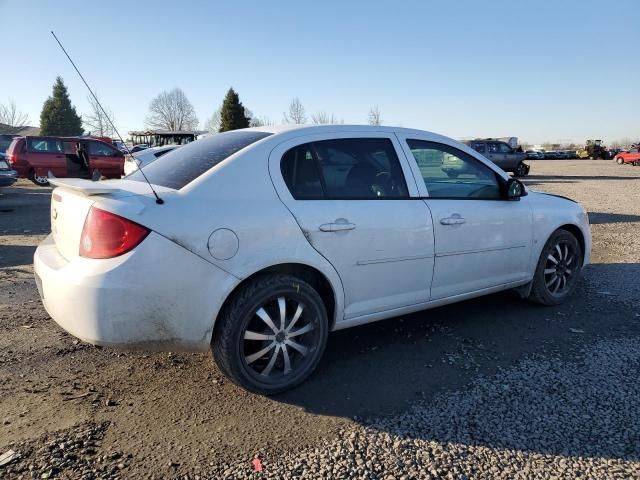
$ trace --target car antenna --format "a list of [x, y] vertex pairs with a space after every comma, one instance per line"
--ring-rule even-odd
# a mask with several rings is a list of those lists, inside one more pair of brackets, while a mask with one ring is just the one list
[[[132, 153], [126, 145], [122, 137], [99, 101], [97, 97], [91, 89], [83, 76], [71, 58], [54, 32], [50, 32], [70, 62], [78, 74], [102, 112], [117, 135], [122, 144], [126, 150], [126, 153], [132, 156]], [[137, 170], [140, 172], [147, 183], [156, 199], [156, 204], [163, 204], [164, 202], [158, 195], [153, 186], [144, 173], [142, 167]]]

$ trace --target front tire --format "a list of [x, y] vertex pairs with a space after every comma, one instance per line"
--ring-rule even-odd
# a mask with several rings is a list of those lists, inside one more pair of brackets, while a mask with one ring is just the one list
[[617, 164], [622, 165], [624, 162], [623, 158], [619, 157], [616, 160], [616, 162]]
[[576, 237], [567, 230], [559, 229], [553, 233], [544, 246], [534, 274], [533, 283], [529, 299], [543, 305], [557, 305], [563, 303], [574, 291], [581, 271], [583, 255], [582, 249]]
[[251, 392], [266, 395], [273, 395], [290, 389], [301, 383], [315, 370], [325, 349], [328, 333], [328, 320], [325, 305], [316, 290], [307, 283], [289, 275], [273, 274], [258, 277], [240, 289], [223, 310], [216, 326], [212, 343], [212, 353], [217, 366], [237, 385]]
[[523, 162], [519, 163], [514, 172], [514, 176], [517, 177], [522, 177], [526, 176], [529, 172], [529, 166]]

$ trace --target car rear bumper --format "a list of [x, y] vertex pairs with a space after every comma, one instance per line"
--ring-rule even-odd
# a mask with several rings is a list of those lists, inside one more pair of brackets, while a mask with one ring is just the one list
[[60, 254], [51, 235], [41, 243], [34, 256], [34, 267], [37, 286], [46, 310], [63, 329], [82, 340], [97, 345], [130, 349], [182, 351], [204, 351], [209, 348], [214, 322], [226, 292], [237, 282], [236, 278], [202, 259], [162, 236], [152, 233], [135, 250], [114, 259], [97, 260], [78, 257], [69, 262]]

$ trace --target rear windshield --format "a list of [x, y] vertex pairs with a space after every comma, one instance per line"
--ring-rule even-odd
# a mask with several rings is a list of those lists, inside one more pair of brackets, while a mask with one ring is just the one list
[[[150, 183], [174, 189], [180, 189], [216, 165], [235, 153], [272, 134], [264, 132], [239, 130], [221, 133], [193, 142], [171, 151], [144, 167], [144, 172]], [[144, 178], [138, 170], [125, 178], [144, 182]]]
[[13, 139], [13, 135], [0, 135], [0, 153], [4, 153], [7, 150]]

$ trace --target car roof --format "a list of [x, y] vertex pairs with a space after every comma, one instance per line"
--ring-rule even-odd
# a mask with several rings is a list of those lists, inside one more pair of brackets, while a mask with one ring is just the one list
[[436, 141], [441, 139], [452, 140], [448, 137], [429, 131], [399, 127], [351, 124], [333, 124], [311, 125], [302, 125], [289, 124], [285, 125], [275, 125], [248, 128], [243, 130], [269, 133], [283, 141], [287, 139], [302, 136], [318, 134], [347, 132], [380, 133], [385, 133], [390, 134], [397, 133], [409, 135], [413, 134], [423, 136], [431, 137]]

